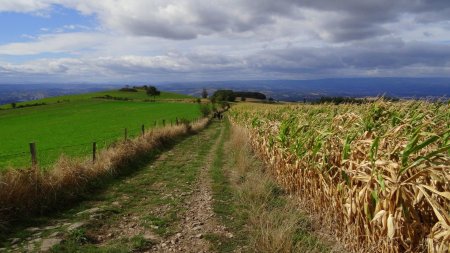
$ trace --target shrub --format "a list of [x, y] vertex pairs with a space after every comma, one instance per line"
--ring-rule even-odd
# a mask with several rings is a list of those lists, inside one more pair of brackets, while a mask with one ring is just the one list
[[236, 96], [232, 90], [218, 90], [212, 95], [212, 99], [217, 102], [222, 101], [227, 101], [231, 102], [235, 101]]
[[152, 96], [158, 96], [160, 95], [160, 91], [155, 87], [153, 86], [149, 86], [146, 91], [147, 95]]
[[123, 88], [122, 88], [118, 91], [127, 92], [138, 92], [138, 90], [134, 88], [130, 88], [127, 87]]
[[206, 89], [203, 89], [202, 92], [202, 98], [206, 99], [208, 97], [208, 93]]
[[209, 104], [199, 104], [201, 113], [202, 113], [202, 115], [206, 117], [207, 116], [211, 114], [211, 108]]

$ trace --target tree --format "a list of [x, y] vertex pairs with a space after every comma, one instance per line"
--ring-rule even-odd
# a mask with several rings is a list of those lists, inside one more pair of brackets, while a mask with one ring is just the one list
[[11, 106], [14, 110], [16, 107], [16, 103], [14, 101], [12, 104], [11, 102]]
[[211, 106], [208, 104], [199, 104], [200, 110], [202, 114], [202, 115], [206, 117], [207, 116], [211, 113]]
[[146, 91], [147, 95], [155, 97], [160, 95], [160, 91], [158, 90], [157, 89], [157, 88], [153, 86], [148, 86], [150, 87], [147, 87]]
[[226, 101], [230, 102], [234, 102], [236, 97], [233, 91], [231, 90], [217, 90], [212, 96], [212, 100], [214, 100], [216, 102]]
[[206, 99], [208, 97], [208, 93], [206, 89], [204, 87], [202, 93], [202, 98]]
[[258, 92], [257, 92], [239, 91], [238, 92], [234, 92], [234, 96], [237, 97], [253, 98], [256, 99], [264, 100], [266, 99], [266, 95], [262, 93]]

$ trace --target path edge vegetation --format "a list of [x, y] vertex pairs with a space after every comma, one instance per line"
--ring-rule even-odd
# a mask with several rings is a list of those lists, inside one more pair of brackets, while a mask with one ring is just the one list
[[[299, 209], [296, 199], [283, 190], [268, 171], [264, 162], [253, 152], [248, 133], [245, 129], [239, 126], [232, 124], [226, 119], [224, 123], [224, 127], [210, 172], [212, 180], [213, 200], [213, 209], [227, 229], [233, 236], [220, 236], [213, 234], [205, 236], [213, 243], [213, 252], [325, 252], [329, 252], [334, 241], [316, 234], [309, 216]], [[332, 250], [340, 250], [339, 245], [335, 245]]]
[[13, 221], [20, 220], [33, 215], [41, 214], [50, 210], [59, 208], [70, 202], [79, 198], [89, 190], [96, 187], [105, 181], [134, 168], [143, 162], [148, 162], [149, 155], [175, 142], [180, 138], [197, 132], [205, 128], [210, 123], [210, 118], [203, 118], [196, 122], [156, 129], [136, 138], [118, 142], [106, 149], [100, 151], [95, 162], [90, 159], [69, 158], [63, 156], [57, 161], [52, 170], [43, 171], [36, 167], [4, 171], [0, 173], [0, 234], [8, 229], [8, 225]]
[[[236, 106], [229, 112], [232, 123], [242, 127], [248, 131], [253, 149], [268, 164], [271, 171], [281, 185], [299, 199], [301, 206], [310, 213], [317, 214], [318, 222], [345, 245], [348, 250], [355, 252], [426, 252], [448, 252], [450, 239], [449, 233], [449, 169], [449, 108], [446, 104], [423, 101], [407, 101], [394, 104], [380, 99], [371, 104], [361, 105], [280, 105]], [[350, 130], [355, 126], [367, 129], [354, 135]], [[385, 132], [378, 131], [374, 126], [385, 125]]]

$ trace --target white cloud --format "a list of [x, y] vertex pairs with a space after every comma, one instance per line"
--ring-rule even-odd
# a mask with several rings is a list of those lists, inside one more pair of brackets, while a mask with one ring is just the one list
[[[397, 40], [381, 40], [369, 42], [362, 42], [357, 45], [345, 45], [331, 48], [311, 47], [296, 47], [272, 49], [262, 49], [246, 54], [232, 56], [222, 52], [209, 52], [200, 50], [188, 52], [172, 51], [152, 56], [133, 55], [129, 54], [118, 56], [83, 56], [76, 58], [42, 59], [18, 64], [0, 63], [1, 81], [10, 81], [14, 78], [27, 78], [33, 81], [40, 80], [36, 77], [50, 79], [54, 81], [68, 81], [77, 82], [81, 81], [98, 82], [108, 80], [114, 80], [115, 82], [148, 80], [155, 81], [186, 80], [190, 78], [204, 80], [243, 79], [254, 78], [315, 78], [341, 76], [351, 77], [360, 76], [441, 76], [450, 74], [450, 45], [441, 45], [430, 47], [430, 43], [407, 43]], [[381, 45], [375, 53], [372, 49], [375, 45]]]
[[21, 12], [35, 12], [50, 8], [51, 4], [56, 2], [55, 1], [49, 0], [4, 0], [0, 1], [0, 11]]
[[[0, 76], [0, 80], [22, 74], [59, 79], [68, 78], [86, 80], [127, 80], [144, 78], [169, 79], [189, 75], [199, 78], [226, 79], [250, 76], [260, 78], [268, 77], [293, 78], [334, 76], [413, 75], [449, 75], [448, 47], [450, 20], [450, 2], [446, 0], [402, 0], [394, 1], [386, 0], [374, 1], [346, 0], [336, 2], [324, 0], [281, 0], [277, 1], [269, 0], [132, 0], [1, 0], [0, 13], [6, 11], [33, 13], [46, 13], [51, 16], [55, 4], [76, 10], [83, 15], [92, 15], [97, 19], [99, 29], [84, 27], [72, 23], [55, 30], [42, 27], [40, 35], [27, 35], [28, 42], [11, 43], [0, 45], [0, 72], [9, 74]], [[36, 59], [12, 64], [4, 58], [26, 55]], [[41, 58], [48, 53], [63, 53], [63, 58], [51, 59]]]
[[45, 53], [76, 53], [85, 49], [93, 48], [100, 44], [104, 43], [107, 36], [103, 34], [93, 33], [63, 33], [61, 34], [52, 34], [39, 36], [36, 40], [29, 42], [12, 43], [8, 44], [0, 45], [0, 55], [31, 55]]
[[446, 0], [419, 0], [415, 1], [405, 0], [392, 1], [388, 0], [371, 1], [347, 0], [332, 2], [325, 0], [310, 1], [306, 0], [280, 0], [275, 2], [271, 0], [216, 0], [212, 2], [208, 0], [187, 0], [183, 1], [175, 0], [104, 0], [100, 1], [84, 0], [1, 0], [0, 5], [0, 11], [32, 12], [51, 11], [53, 3], [77, 10], [84, 15], [95, 15], [98, 19], [102, 26], [113, 31], [131, 35], [158, 37], [173, 39], [192, 39], [213, 34], [242, 34], [249, 33], [253, 35], [264, 28], [275, 30], [286, 30], [286, 20], [293, 20], [297, 22], [297, 29], [290, 31], [295, 36], [304, 33], [316, 32], [321, 39], [332, 41], [351, 41], [380, 36], [396, 32], [385, 28], [387, 24], [397, 23], [402, 16], [409, 15], [415, 19], [414, 25], [425, 23], [438, 23], [442, 21], [447, 21], [450, 14], [450, 2]]

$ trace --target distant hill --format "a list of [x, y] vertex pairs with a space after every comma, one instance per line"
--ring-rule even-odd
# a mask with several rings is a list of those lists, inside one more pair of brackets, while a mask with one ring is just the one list
[[206, 88], [211, 95], [215, 89], [231, 89], [237, 91], [257, 91], [279, 100], [291, 101], [312, 100], [318, 99], [323, 96], [367, 97], [382, 95], [403, 98], [434, 98], [445, 97], [450, 98], [450, 78], [338, 78], [334, 79], [306, 80], [258, 80], [244, 81], [188, 82], [179, 83], [179, 82], [161, 84], [160, 87], [165, 90], [175, 92], [196, 96], [200, 96], [202, 89]]
[[17, 104], [17, 106], [23, 106], [38, 103], [52, 104], [67, 101], [84, 100], [93, 98], [115, 100], [146, 100], [150, 99], [163, 100], [174, 100], [191, 99], [191, 96], [169, 92], [162, 92], [158, 97], [151, 97], [147, 95], [144, 89], [139, 89], [134, 92], [120, 91], [119, 87], [115, 86], [113, 90], [110, 86], [93, 86], [81, 87], [68, 85], [55, 88], [51, 86], [43, 86], [36, 85], [36, 87], [29, 85], [19, 85], [15, 87], [12, 85], [4, 86], [0, 85], [0, 109], [9, 108], [9, 104], [13, 102]]
[[117, 88], [117, 86], [109, 85], [74, 84], [72, 85], [44, 84], [33, 84], [35, 85], [27, 84], [0, 84], [0, 105], [15, 102], [20, 102], [43, 99], [43, 98], [61, 96], [65, 95], [87, 93], [91, 92], [104, 90], [108, 89]]
[[[333, 79], [303, 80], [264, 80], [230, 81], [192, 82], [186, 82], [154, 83], [160, 90], [200, 97], [203, 88], [207, 89], [209, 94], [212, 95], [216, 89], [230, 89], [236, 91], [261, 92], [267, 96], [279, 100], [289, 101], [316, 100], [323, 96], [335, 97], [339, 96], [350, 97], [371, 97], [381, 95], [402, 98], [434, 98], [445, 97], [450, 98], [450, 78], [337, 78]], [[81, 84], [75, 85], [63, 84], [59, 85], [55, 84], [47, 85], [4, 85], [0, 84], [0, 105], [15, 102], [26, 101], [70, 94], [78, 94], [109, 89], [117, 89], [124, 86], [124, 84]], [[144, 82], [136, 83], [141, 84]]]

